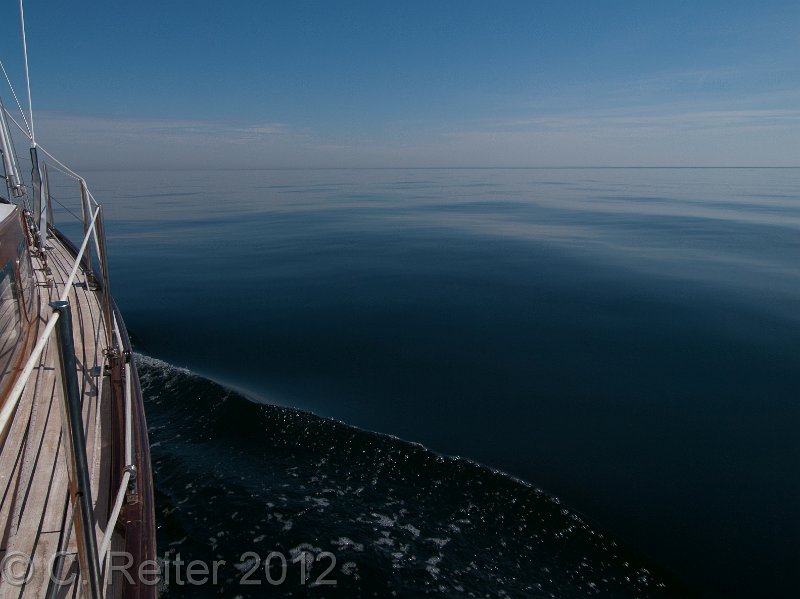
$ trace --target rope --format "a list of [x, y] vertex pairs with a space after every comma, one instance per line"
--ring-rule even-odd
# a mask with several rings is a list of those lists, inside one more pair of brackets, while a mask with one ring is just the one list
[[[91, 192], [87, 186], [86, 190], [88, 197], [94, 202], [95, 206], [99, 206], [99, 204], [96, 200]], [[85, 181], [84, 184], [85, 186]]]
[[24, 135], [30, 139], [30, 135], [14, 118], [8, 110], [6, 107], [5, 112], [8, 117], [14, 124], [23, 134]]
[[25, 386], [32, 371], [38, 362], [41, 354], [58, 320], [59, 316], [59, 312], [54, 312], [50, 317], [45, 328], [15, 385], [12, 389], [0, 413], [0, 434], [5, 431], [16, 408], [20, 397]]
[[93, 232], [94, 232], [96, 220], [100, 211], [99, 207], [95, 211], [91, 222], [84, 237], [83, 242], [78, 251], [77, 256], [70, 274], [65, 284], [64, 289], [60, 298], [61, 301], [66, 301], [72, 288], [73, 282], [79, 268], [80, 268], [82, 260], [86, 247]]
[[[130, 363], [125, 363], [126, 380], [125, 397], [125, 412], [126, 416], [125, 437], [125, 462], [126, 466], [134, 465], [133, 460], [132, 420], [132, 408], [130, 399], [132, 394], [131, 387], [131, 368]], [[114, 314], [114, 331], [118, 346], [121, 351], [124, 346], [120, 331], [119, 322]]]
[[[61, 167], [57, 164], [49, 164], [50, 167], [59, 172], [67, 176], [76, 181], [82, 181], [81, 177], [76, 175]], [[38, 144], [37, 149], [43, 150], [43, 146], [39, 145]], [[48, 158], [53, 158], [48, 153]]]
[[[132, 475], [130, 466], [134, 466], [133, 453], [132, 420], [132, 392], [131, 383], [132, 369], [130, 363], [125, 363], [125, 377], [126, 381], [125, 394], [125, 469], [111, 515], [108, 520], [99, 552], [99, 561], [103, 561], [110, 547], [111, 540], [127, 491], [128, 484]], [[114, 315], [115, 336], [120, 350], [124, 347], [120, 331], [119, 323]], [[95, 216], [100, 211], [98, 207]]]
[[54, 161], [55, 161], [57, 165], [61, 167], [60, 171], [69, 176], [79, 181], [83, 181], [83, 178], [56, 158], [42, 146], [37, 146], [42, 152]]
[[27, 129], [27, 135], [29, 139], [31, 136], [31, 131], [26, 117], [16, 93], [14, 88], [2, 63], [0, 60], [0, 69], [2, 69], [3, 74], [8, 84], [17, 106], [19, 110]]
[[[38, 360], [54, 328], [59, 317], [59, 312], [53, 312], [50, 317], [44, 330], [18, 378], [16, 383], [10, 392], [0, 412], [0, 436], [5, 431], [12, 417], [28, 379]], [[73, 267], [60, 298], [62, 301], [66, 300], [73, 285], [74, 279], [79, 268], [87, 245], [95, 227], [96, 220], [99, 214], [99, 207], [95, 212], [91, 223], [84, 238]]]
[[127, 486], [131, 476], [130, 471], [125, 471], [122, 478], [112, 513], [108, 520], [106, 529], [100, 549], [98, 553], [99, 561], [103, 561], [110, 547], [111, 540], [122, 506], [127, 490]]
[[[14, 412], [25, 385], [48, 340], [59, 318], [59, 312], [53, 312], [45, 328], [14, 387], [0, 410], [0, 434], [4, 432]], [[80, 181], [85, 189], [88, 196], [97, 207], [83, 240], [73, 267], [65, 286], [61, 298], [63, 302], [68, 296], [78, 270], [81, 266], [82, 258], [92, 235], [100, 210], [96, 200], [86, 186], [84, 179], [61, 162], [46, 150], [41, 148], [44, 153], [55, 162], [59, 171]], [[19, 0], [20, 14], [29, 115], [30, 123], [26, 118], [18, 99], [4, 68], [2, 69], [11, 89], [27, 129], [27, 134], [33, 148], [37, 147], [35, 138], [25, 26], [23, 0]], [[110, 521], [102, 542], [100, 556], [104, 557], [110, 546], [113, 529], [120, 512], [131, 473], [127, 470], [123, 476]], [[132, 462], [132, 451], [131, 424], [129, 420], [126, 425], [126, 461], [129, 466]], [[130, 394], [130, 366], [126, 365], [127, 384], [126, 391], [126, 418], [131, 418]], [[26, 132], [6, 109], [5, 112], [24, 135]], [[49, 196], [77, 219], [78, 217], [56, 199]], [[122, 348], [119, 330], [117, 330], [117, 338]], [[99, 246], [95, 233], [95, 244]]]
[[[78, 181], [82, 182], [89, 197], [96, 206], [100, 206], [87, 186], [85, 179], [67, 166], [48, 151], [43, 146], [37, 145], [38, 149], [55, 162], [54, 168], [60, 172]], [[6, 114], [13, 123], [22, 133], [27, 135], [25, 130], [14, 118], [11, 114], [8, 109], [5, 109]]]
[[[132, 420], [132, 394], [131, 383], [132, 369], [130, 363], [125, 363], [125, 377], [126, 381], [125, 392], [125, 470], [121, 481], [112, 513], [108, 520], [106, 529], [99, 553], [100, 560], [103, 560], [110, 546], [111, 540], [127, 490], [132, 474], [129, 467], [134, 466], [133, 453]], [[120, 349], [124, 347], [121, 336], [119, 324], [115, 314], [114, 319], [116, 340]]]

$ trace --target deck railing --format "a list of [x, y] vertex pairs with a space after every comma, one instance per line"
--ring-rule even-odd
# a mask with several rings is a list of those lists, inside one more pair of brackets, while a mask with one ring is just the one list
[[[21, 126], [0, 101], [0, 150], [9, 197], [20, 198], [26, 214], [25, 224], [30, 227], [36, 251], [47, 272], [47, 239], [53, 228], [53, 205], [46, 164], [40, 161], [39, 152], [49, 157], [54, 168], [79, 182], [81, 209], [84, 235], [68, 277], [58, 301], [51, 303], [52, 312], [25, 365], [0, 410], [0, 441], [5, 439], [20, 400], [34, 369], [40, 363], [41, 355], [56, 329], [57, 352], [62, 393], [62, 435], [70, 457], [68, 470], [78, 544], [78, 556], [85, 593], [94, 598], [101, 596], [100, 575], [109, 551], [112, 537], [124, 498], [135, 501], [136, 469], [134, 458], [132, 431], [132, 369], [121, 332], [121, 326], [112, 307], [102, 209], [90, 192], [84, 179], [39, 145], [35, 135], [23, 4], [20, 0], [19, 7], [28, 107], [27, 118], [4, 66], [0, 60], [0, 69], [10, 89], [25, 126]], [[82, 270], [87, 287], [98, 288], [92, 270], [90, 242], [93, 242], [102, 277], [102, 306], [108, 361], [101, 365], [101, 379], [112, 362], [124, 356], [124, 446], [125, 464], [120, 483], [99, 549], [97, 545], [85, 440], [81, 394], [78, 383], [69, 297], [78, 272]], [[24, 185], [9, 125], [9, 119], [30, 142], [32, 202]], [[103, 394], [97, 393], [98, 409]], [[84, 363], [84, 377], [88, 376]]]
[[[20, 400], [33, 372], [41, 364], [41, 355], [55, 331], [60, 365], [59, 375], [63, 397], [62, 422], [63, 438], [68, 447], [71, 499], [75, 508], [75, 528], [78, 538], [78, 556], [82, 580], [87, 596], [102, 597], [101, 576], [109, 554], [112, 536], [124, 502], [136, 501], [136, 469], [132, 431], [132, 376], [131, 367], [121, 333], [121, 324], [112, 308], [102, 209], [89, 190], [84, 179], [38, 145], [31, 150], [35, 180], [38, 168], [38, 149], [53, 160], [52, 167], [78, 181], [79, 187], [84, 236], [77, 250], [72, 267], [57, 302], [51, 302], [52, 312], [28, 359], [0, 411], [0, 439], [5, 438]], [[77, 369], [73, 342], [69, 298], [79, 272], [83, 272], [87, 286], [98, 288], [92, 266], [90, 244], [94, 246], [101, 276], [102, 307], [109, 361], [123, 359], [124, 381], [124, 467], [110, 516], [98, 549], [86, 453], [80, 391], [77, 384]], [[34, 185], [34, 205], [39, 214], [35, 215], [28, 211], [28, 222], [35, 240], [35, 253], [46, 263], [48, 248], [46, 244], [48, 232], [54, 231], [52, 205], [49, 196], [47, 178], [43, 177], [41, 185]], [[111, 366], [104, 361], [100, 373], [101, 380]], [[42, 217], [38, 222], [34, 216]]]

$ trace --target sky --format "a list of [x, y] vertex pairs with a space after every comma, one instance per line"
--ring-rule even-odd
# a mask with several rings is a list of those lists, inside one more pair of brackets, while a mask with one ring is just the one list
[[[329, 1], [84, 1], [28, 0], [25, 6], [36, 141], [75, 168], [537, 167], [568, 166], [799, 166], [800, 157], [800, 2], [695, 0], [691, 2], [605, 1]], [[0, 57], [21, 97], [25, 87], [17, 9], [8, 1], [1, 24]], [[6, 86], [2, 96], [7, 106], [14, 104]]]

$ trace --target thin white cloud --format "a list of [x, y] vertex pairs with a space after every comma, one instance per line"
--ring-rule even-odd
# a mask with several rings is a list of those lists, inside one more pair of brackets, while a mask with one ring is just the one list
[[551, 114], [495, 122], [448, 133], [440, 152], [466, 164], [537, 166], [577, 166], [586, 165], [609, 166], [737, 166], [750, 165], [773, 166], [797, 166], [800, 162], [800, 109], [673, 110], [663, 107], [640, 109], [631, 108], [577, 113]]
[[632, 128], [661, 128], [690, 127], [700, 129], [711, 129], [721, 127], [749, 126], [766, 127], [780, 124], [797, 125], [800, 121], [800, 110], [768, 110], [725, 110], [686, 112], [670, 114], [633, 114], [625, 116], [599, 113], [578, 115], [560, 115], [536, 117], [496, 123], [496, 128], [505, 130], [531, 128], [555, 130], [576, 130]]
[[367, 135], [352, 132], [324, 136], [277, 121], [243, 125], [197, 120], [133, 119], [42, 113], [37, 115], [38, 139], [53, 153], [77, 168], [238, 168], [370, 166], [403, 167], [428, 166], [650, 166], [750, 165], [793, 166], [800, 162], [800, 110], [784, 109], [677, 110], [673, 107], [649, 108], [540, 115], [487, 123], [449, 130], [442, 126], [436, 134], [422, 126], [415, 132], [405, 129], [399, 133], [376, 130]]
[[37, 113], [37, 139], [48, 149], [69, 163], [88, 168], [205, 168], [214, 167], [225, 168], [267, 166], [290, 166], [290, 162], [299, 158], [308, 142], [308, 133], [296, 131], [284, 123], [263, 123], [243, 126], [214, 121], [123, 118], [74, 115], [52, 112]]

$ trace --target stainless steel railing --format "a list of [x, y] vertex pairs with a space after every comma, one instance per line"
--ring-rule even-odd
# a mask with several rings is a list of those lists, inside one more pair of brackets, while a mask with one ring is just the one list
[[[50, 304], [52, 310], [44, 330], [0, 411], [0, 439], [5, 439], [20, 400], [30, 378], [55, 330], [62, 392], [62, 430], [69, 457], [69, 472], [71, 495], [76, 513], [75, 528], [77, 532], [79, 560], [83, 580], [91, 597], [101, 597], [100, 574], [109, 549], [112, 535], [125, 497], [135, 500], [135, 494], [129, 494], [131, 484], [135, 488], [136, 469], [133, 462], [131, 364], [126, 360], [124, 365], [125, 377], [124, 411], [125, 425], [125, 466], [112, 511], [98, 551], [83, 421], [72, 330], [71, 308], [68, 299], [78, 272], [82, 268], [88, 285], [96, 288], [89, 245], [93, 241], [102, 277], [102, 309], [106, 335], [106, 346], [114, 357], [120, 357], [123, 349], [120, 327], [112, 308], [102, 210], [86, 186], [85, 180], [37, 144], [34, 132], [23, 5], [20, 0], [20, 14], [28, 104], [28, 120], [1, 62], [0, 67], [10, 88], [25, 124], [24, 129], [0, 102], [0, 149], [9, 194], [23, 199], [39, 257], [47, 269], [47, 237], [53, 225], [53, 211], [47, 167], [40, 162], [39, 151], [51, 159], [53, 167], [79, 182], [84, 236], [59, 300]], [[9, 119], [31, 142], [30, 152], [32, 165], [31, 178], [33, 197], [32, 203], [24, 187], [8, 123]]]
[[62, 382], [63, 394], [61, 405], [62, 423], [68, 458], [71, 500], [76, 508], [75, 527], [77, 534], [78, 553], [83, 585], [88, 586], [89, 595], [94, 598], [101, 596], [100, 579], [100, 564], [95, 529], [96, 523], [92, 503], [90, 475], [87, 457], [82, 413], [81, 394], [78, 383], [72, 325], [71, 307], [68, 301], [55, 301], [49, 305], [59, 317], [56, 332], [58, 347], [57, 353], [59, 366], [58, 371]]
[[[128, 360], [124, 360], [124, 467], [109, 519], [99, 547], [97, 541], [86, 446], [72, 330], [71, 306], [68, 300], [78, 272], [83, 272], [88, 287], [98, 288], [93, 270], [90, 245], [94, 246], [101, 276], [102, 300], [101, 306], [106, 335], [106, 346], [113, 358], [122, 356], [124, 347], [120, 326], [112, 307], [102, 209], [90, 192], [85, 180], [56, 160], [58, 169], [79, 181], [84, 236], [58, 300], [50, 304], [52, 312], [28, 359], [0, 411], [0, 439], [5, 437], [25, 388], [55, 330], [62, 397], [62, 425], [69, 463], [70, 496], [75, 508], [75, 527], [78, 543], [78, 559], [87, 595], [93, 598], [102, 597], [101, 574], [109, 554], [112, 536], [124, 502], [136, 501], [136, 465], [134, 461], [132, 426], [132, 378], [131, 365]], [[50, 203], [44, 184], [45, 191], [35, 204], [50, 219], [42, 221], [48, 228], [52, 227], [52, 212], [47, 207]], [[38, 241], [40, 258], [46, 259], [47, 247], [44, 243], [48, 233], [37, 230], [36, 223], [31, 222]]]

